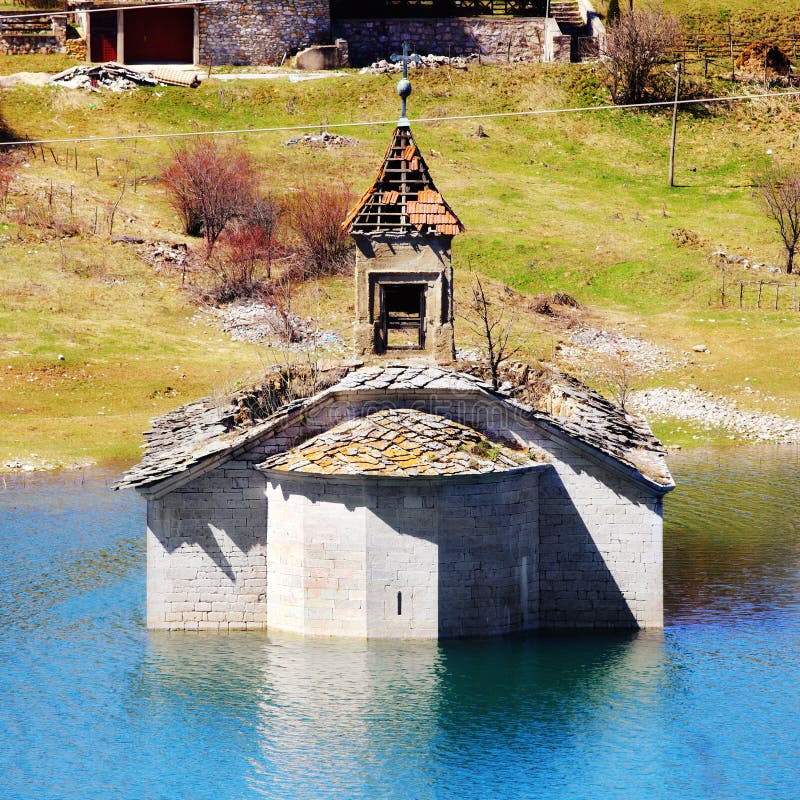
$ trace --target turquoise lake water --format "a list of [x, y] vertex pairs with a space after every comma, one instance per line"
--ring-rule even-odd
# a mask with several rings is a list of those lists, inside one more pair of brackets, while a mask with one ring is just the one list
[[144, 506], [133, 492], [112, 493], [103, 475], [13, 478], [0, 487], [0, 542], [3, 558], [0, 604], [0, 799], [4, 800], [226, 800], [230, 798], [474, 798], [723, 799], [800, 798], [800, 452], [779, 447], [681, 453], [670, 459], [679, 487], [667, 500], [665, 536], [666, 627], [663, 633], [541, 635], [440, 643], [398, 643], [330, 641], [251, 633], [220, 635], [149, 633], [144, 627]]

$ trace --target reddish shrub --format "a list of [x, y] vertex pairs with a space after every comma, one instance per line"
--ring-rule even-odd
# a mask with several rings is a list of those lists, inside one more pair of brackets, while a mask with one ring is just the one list
[[245, 216], [253, 204], [257, 187], [257, 171], [251, 156], [244, 150], [232, 144], [223, 145], [210, 138], [204, 138], [193, 142], [175, 151], [171, 162], [162, 173], [162, 179], [167, 188], [172, 205], [180, 215], [186, 234], [195, 235], [202, 232], [206, 242], [206, 257], [210, 256], [214, 246], [225, 228], [234, 219]]
[[299, 238], [299, 253], [302, 267], [306, 275], [313, 277], [345, 271], [351, 266], [351, 251], [347, 234], [342, 228], [342, 224], [352, 204], [352, 195], [347, 187], [318, 184], [314, 186], [307, 185], [301, 188], [292, 201], [291, 208], [292, 224]]

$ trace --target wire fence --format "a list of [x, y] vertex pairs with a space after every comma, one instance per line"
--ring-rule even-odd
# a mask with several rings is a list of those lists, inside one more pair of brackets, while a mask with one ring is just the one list
[[750, 279], [732, 278], [723, 271], [721, 281], [720, 296], [722, 308], [730, 308], [737, 307], [742, 310], [752, 310], [800, 312], [800, 299], [798, 295], [798, 280], [758, 279]]

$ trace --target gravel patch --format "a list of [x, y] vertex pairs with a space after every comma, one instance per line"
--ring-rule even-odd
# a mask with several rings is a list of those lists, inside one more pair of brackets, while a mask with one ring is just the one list
[[195, 319], [210, 322], [216, 327], [230, 335], [233, 340], [254, 343], [263, 343], [276, 347], [293, 351], [304, 351], [317, 347], [328, 349], [338, 349], [344, 346], [343, 340], [334, 332], [321, 330], [312, 319], [306, 319], [290, 313], [283, 313], [275, 306], [254, 302], [252, 303], [237, 303], [220, 309], [209, 307], [200, 310]]
[[597, 355], [608, 359], [619, 358], [636, 373], [646, 375], [679, 368], [688, 363], [685, 355], [678, 356], [646, 340], [635, 337], [628, 337], [616, 332], [585, 326], [566, 332], [567, 341], [558, 348], [557, 361], [566, 368], [578, 369], [585, 374], [594, 370], [599, 374], [603, 371], [601, 364], [597, 364]]
[[632, 392], [628, 401], [630, 408], [640, 413], [651, 416], [666, 417], [694, 422], [706, 426], [727, 429], [745, 439], [753, 441], [792, 444], [800, 444], [800, 421], [779, 415], [738, 409], [736, 403], [696, 388], [681, 389], [677, 388], [659, 387], [657, 388]]

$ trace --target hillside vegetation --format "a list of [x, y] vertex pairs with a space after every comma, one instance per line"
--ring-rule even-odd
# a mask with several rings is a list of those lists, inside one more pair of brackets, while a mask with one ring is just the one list
[[[796, 350], [800, 331], [800, 313], [719, 308], [720, 272], [709, 256], [716, 249], [781, 264], [779, 239], [752, 199], [751, 175], [774, 155], [793, 158], [800, 118], [797, 101], [758, 99], [744, 104], [688, 109], [680, 113], [676, 188], [666, 187], [670, 113], [598, 112], [412, 124], [437, 185], [468, 227], [454, 245], [456, 276], [462, 298], [472, 269], [511, 287], [530, 356], [552, 356], [558, 332], [544, 316], [524, 312], [527, 296], [564, 290], [589, 306], [600, 321], [682, 352], [701, 342], [712, 352], [694, 356], [685, 373], [646, 380], [693, 383], [751, 405], [753, 387], [770, 397], [758, 407], [800, 417]], [[157, 272], [138, 258], [133, 246], [110, 242], [107, 217], [116, 201], [113, 234], [181, 241], [178, 222], [157, 179], [173, 145], [166, 140], [112, 141], [78, 143], [75, 169], [75, 145], [48, 145], [27, 155], [0, 226], [0, 461], [29, 460], [133, 459], [150, 416], [198, 396], [231, 388], [233, 383], [286, 356], [282, 352], [236, 342], [194, 318], [197, 313], [177, 273]], [[103, 94], [18, 85], [1, 93], [2, 112], [15, 136], [31, 139], [250, 128], [397, 119], [393, 76], [348, 75], [293, 84], [286, 80], [226, 83], [210, 80], [194, 91], [172, 87]], [[432, 71], [415, 75], [410, 110], [412, 118], [595, 105], [609, 100], [592, 67], [521, 66]], [[328, 150], [284, 145], [293, 131], [241, 135], [239, 139], [263, 164], [263, 187], [280, 197], [311, 180], [349, 184], [357, 195], [369, 184], [389, 139], [391, 124], [340, 130], [358, 139], [354, 146]], [[297, 307], [347, 339], [352, 305], [349, 280], [343, 277], [308, 286]], [[25, 205], [58, 219], [57, 231], [17, 222]], [[695, 89], [699, 93], [732, 91], [720, 78]], [[469, 346], [463, 324], [456, 334]]]

